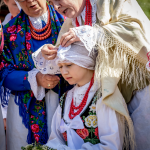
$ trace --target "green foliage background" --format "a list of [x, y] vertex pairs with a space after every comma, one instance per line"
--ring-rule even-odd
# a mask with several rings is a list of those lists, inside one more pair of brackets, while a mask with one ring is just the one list
[[150, 19], [150, 0], [137, 0], [139, 4], [142, 8], [149, 19]]

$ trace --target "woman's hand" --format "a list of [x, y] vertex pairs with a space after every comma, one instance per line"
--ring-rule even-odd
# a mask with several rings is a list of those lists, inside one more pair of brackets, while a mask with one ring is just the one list
[[60, 43], [62, 47], [66, 47], [70, 45], [75, 42], [80, 41], [80, 40], [76, 35], [73, 29], [70, 28], [68, 32], [62, 35], [61, 40], [60, 38]]
[[45, 44], [41, 50], [42, 54], [42, 56], [47, 60], [51, 60], [55, 59], [56, 55], [57, 57], [57, 52], [58, 48], [57, 48], [51, 44], [46, 44], [46, 46]]
[[42, 72], [38, 72], [36, 76], [36, 78], [38, 86], [41, 86], [47, 89], [52, 89], [57, 85], [60, 80], [60, 78], [59, 77], [55, 75], [51, 75], [47, 74], [46, 75], [41, 73]]

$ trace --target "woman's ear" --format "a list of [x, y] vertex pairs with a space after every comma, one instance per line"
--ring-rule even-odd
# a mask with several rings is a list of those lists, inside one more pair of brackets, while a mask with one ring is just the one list
[[8, 4], [8, 0], [3, 0], [3, 1], [5, 4], [6, 6]]

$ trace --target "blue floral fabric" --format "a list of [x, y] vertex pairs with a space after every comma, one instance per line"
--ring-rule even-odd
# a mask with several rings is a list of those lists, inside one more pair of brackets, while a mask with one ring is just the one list
[[[55, 45], [59, 32], [64, 20], [63, 17], [54, 10], [53, 6], [49, 5], [49, 8], [51, 20], [51, 25], [52, 31], [50, 37], [47, 39], [42, 41], [38, 41], [32, 38], [31, 35], [29, 23], [28, 16], [22, 11], [14, 18], [7, 24], [5, 25], [3, 30], [4, 34], [4, 44], [5, 42], [4, 48], [0, 57], [0, 86], [6, 88], [10, 89], [15, 96], [15, 102], [19, 107], [19, 113], [22, 118], [23, 123], [28, 130], [27, 143], [30, 144], [36, 141], [41, 144], [45, 144], [48, 141], [47, 126], [45, 100], [37, 101], [32, 91], [31, 90], [30, 85], [28, 81], [28, 72], [34, 68], [34, 63], [32, 59], [31, 54], [37, 50], [38, 48], [47, 43], [50, 43]], [[71, 88], [64, 80], [59, 74], [60, 78], [60, 83], [53, 90], [61, 96], [66, 90]], [[2, 100], [6, 100], [5, 96], [7, 91], [2, 89], [1, 93], [4, 97], [3, 96]], [[2, 90], [4, 93], [2, 94]]]

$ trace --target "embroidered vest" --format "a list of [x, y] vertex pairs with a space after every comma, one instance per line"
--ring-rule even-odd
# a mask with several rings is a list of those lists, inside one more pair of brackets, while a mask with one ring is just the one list
[[[84, 129], [74, 129], [79, 136], [83, 139], [85, 143], [88, 142], [92, 143], [93, 145], [99, 143], [100, 143], [98, 132], [98, 128], [96, 112], [97, 93], [98, 92], [96, 92], [91, 101], [87, 107], [80, 115], [80, 116], [82, 120], [84, 125]], [[67, 93], [64, 93], [62, 97], [60, 99], [60, 106], [62, 109], [62, 117], [63, 119], [64, 111], [64, 107]], [[64, 139], [65, 139], [67, 145], [67, 134], [65, 131], [63, 134]], [[64, 122], [66, 122], [65, 119]]]

